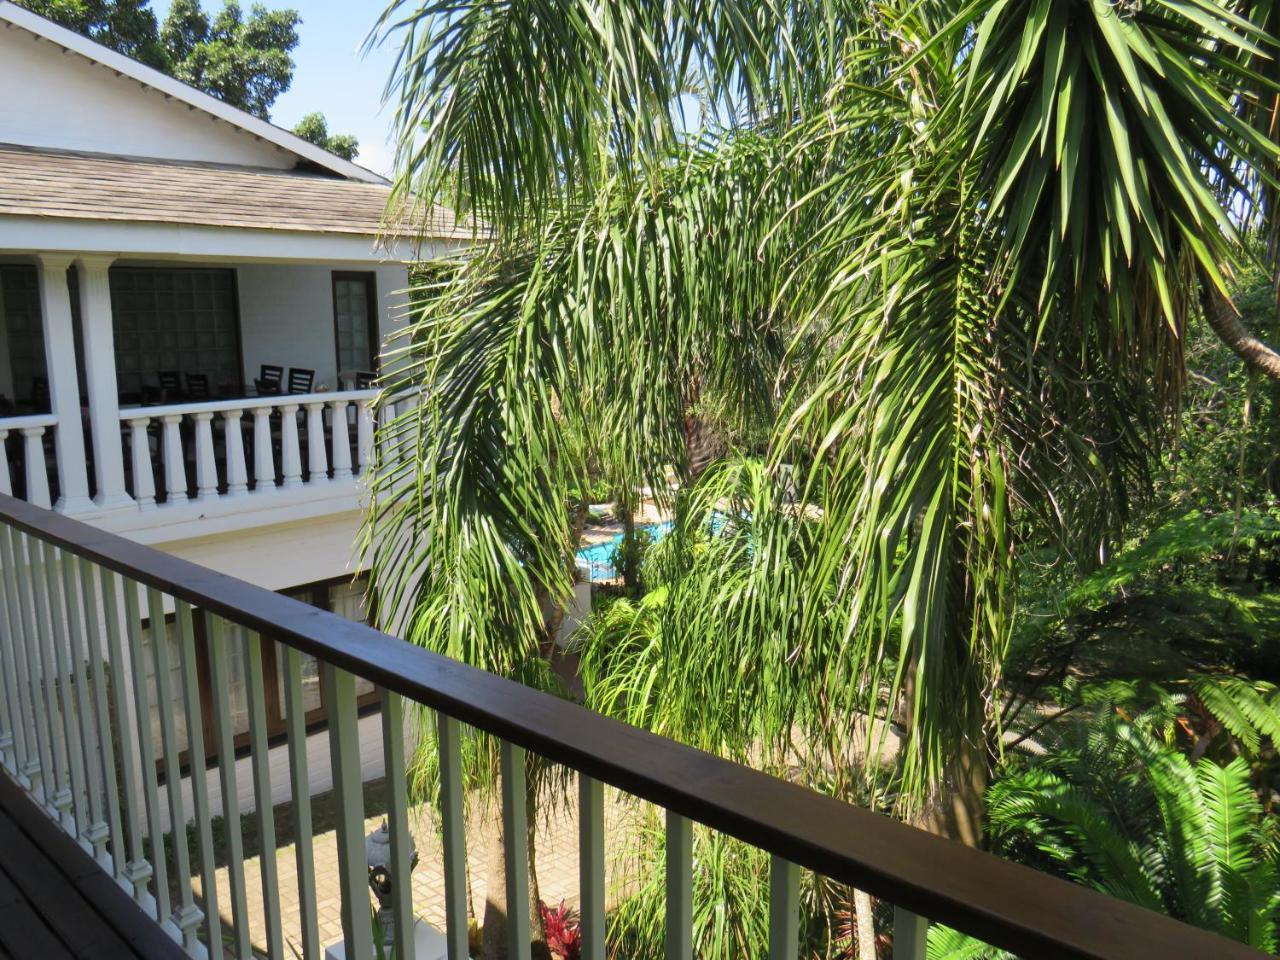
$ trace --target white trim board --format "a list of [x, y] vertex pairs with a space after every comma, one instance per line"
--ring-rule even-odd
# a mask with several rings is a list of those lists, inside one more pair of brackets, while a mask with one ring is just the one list
[[168, 259], [295, 262], [403, 262], [436, 257], [465, 248], [469, 242], [427, 238], [421, 241], [359, 234], [315, 233], [300, 231], [214, 227], [193, 225], [0, 216], [0, 252], [29, 253], [38, 251], [100, 252], [133, 257], [141, 256]]

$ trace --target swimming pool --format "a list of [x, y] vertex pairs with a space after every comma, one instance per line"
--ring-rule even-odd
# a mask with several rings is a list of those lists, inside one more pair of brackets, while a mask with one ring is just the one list
[[[619, 575], [613, 565], [612, 556], [623, 540], [621, 533], [610, 539], [581, 549], [576, 554], [579, 567], [584, 568], [588, 573], [587, 580], [594, 582], [616, 579]], [[648, 531], [652, 536], [652, 542], [658, 542], [672, 529], [672, 521], [665, 521], [660, 523], [640, 525], [636, 529]]]

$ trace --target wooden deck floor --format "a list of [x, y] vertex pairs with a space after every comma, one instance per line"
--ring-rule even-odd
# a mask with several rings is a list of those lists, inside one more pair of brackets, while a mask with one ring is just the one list
[[178, 958], [186, 955], [76, 843], [31, 802], [18, 785], [0, 773], [0, 957], [58, 960], [65, 958]]

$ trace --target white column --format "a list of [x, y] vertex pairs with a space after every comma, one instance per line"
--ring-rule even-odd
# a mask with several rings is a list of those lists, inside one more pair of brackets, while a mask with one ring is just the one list
[[238, 408], [224, 413], [223, 420], [225, 443], [227, 490], [228, 496], [239, 495], [247, 492], [247, 474], [244, 454], [241, 418], [243, 410]]
[[95, 509], [89, 496], [74, 339], [67, 273], [73, 258], [63, 254], [39, 254], [37, 258], [47, 371], [49, 376], [52, 413], [58, 421], [55, 431], [55, 446], [61, 495], [55, 509], [70, 514], [86, 512]]
[[23, 428], [26, 489], [26, 498], [30, 503], [46, 509], [50, 508], [50, 493], [47, 474], [43, 438], [45, 427]]
[[148, 428], [150, 416], [139, 416], [130, 419], [134, 496], [140, 508], [155, 506], [155, 491], [153, 467], [151, 456]]
[[194, 413], [197, 499], [202, 501], [216, 497], [218, 479], [212, 429], [213, 411]]
[[275, 481], [275, 474], [270, 423], [271, 407], [258, 407], [253, 409], [254, 421], [254, 467], [255, 483], [254, 492], [259, 493], [274, 489]]
[[325, 403], [315, 402], [306, 404], [309, 483], [325, 482], [328, 478], [328, 462], [325, 445], [324, 414]]
[[4, 429], [0, 429], [0, 494], [12, 495], [12, 487], [5, 446], [9, 431]]
[[79, 280], [80, 310], [90, 422], [95, 460], [95, 475], [97, 490], [94, 501], [103, 510], [136, 507], [135, 501], [126, 492], [115, 360], [113, 322], [108, 273], [114, 255], [84, 255], [76, 259]]
[[344, 400], [331, 401], [331, 410], [334, 480], [345, 480], [352, 478], [351, 457], [348, 423], [348, 402]]
[[300, 451], [297, 416], [299, 408], [298, 404], [286, 404], [281, 407], [281, 436], [282, 484], [284, 488], [295, 488], [302, 485]]
[[180, 426], [183, 417], [180, 413], [161, 416], [166, 502], [170, 504], [183, 503], [188, 501], [188, 480], [186, 470], [185, 454], [182, 446]]

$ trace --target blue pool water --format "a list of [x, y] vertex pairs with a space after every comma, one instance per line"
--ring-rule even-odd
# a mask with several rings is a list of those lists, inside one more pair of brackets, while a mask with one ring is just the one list
[[[589, 572], [589, 581], [601, 581], [615, 579], [618, 575], [612, 563], [613, 554], [623, 539], [622, 533], [612, 538], [579, 550], [576, 555], [580, 566], [584, 566]], [[671, 520], [660, 523], [643, 525], [637, 528], [648, 531], [652, 536], [654, 542], [661, 540], [672, 527]]]

